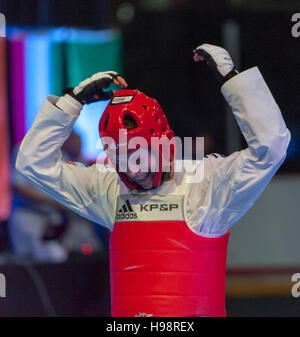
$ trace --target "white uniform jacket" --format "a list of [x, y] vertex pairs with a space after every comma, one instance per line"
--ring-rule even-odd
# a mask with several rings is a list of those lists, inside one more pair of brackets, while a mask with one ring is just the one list
[[248, 148], [234, 153], [226, 157], [211, 155], [204, 158], [198, 165], [204, 165], [204, 176], [200, 181], [191, 183], [188, 180], [188, 174], [184, 172], [176, 172], [173, 179], [147, 192], [129, 191], [119, 179], [118, 175], [106, 166], [96, 164], [89, 167], [83, 167], [67, 164], [62, 160], [61, 147], [69, 135], [80, 111], [80, 107], [73, 106], [62, 98], [50, 96], [46, 99], [33, 125], [24, 138], [18, 154], [16, 166], [19, 171], [34, 184], [56, 200], [83, 216], [112, 230], [119, 207], [118, 196], [126, 194], [142, 198], [144, 195], [157, 198], [169, 198], [182, 196], [182, 218], [194, 232], [209, 237], [222, 236], [250, 208], [283, 162], [290, 139], [290, 133], [286, 126], [279, 109], [259, 70], [255, 67], [241, 73], [229, 80], [222, 86], [221, 91], [231, 108], [241, 130], [248, 144]]

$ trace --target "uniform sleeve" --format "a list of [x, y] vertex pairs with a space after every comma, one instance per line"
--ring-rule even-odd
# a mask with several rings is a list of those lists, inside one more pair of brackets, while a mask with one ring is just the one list
[[201, 215], [201, 222], [197, 230], [204, 234], [224, 234], [234, 223], [238, 221], [253, 204], [274, 175], [284, 160], [290, 139], [290, 133], [286, 126], [279, 108], [266, 84], [257, 68], [252, 68], [236, 76], [225, 83], [222, 88], [222, 93], [229, 104], [248, 145], [246, 149], [232, 154], [227, 157], [212, 155], [205, 158], [204, 175], [205, 195], [197, 212]]
[[[100, 174], [96, 164], [89, 167], [83, 167], [65, 163], [62, 159], [61, 147], [70, 134], [77, 117], [76, 115], [65, 112], [55, 106], [58, 98], [54, 96], [49, 96], [45, 101], [33, 125], [24, 138], [22, 142], [17, 156], [16, 167], [21, 174], [39, 188], [45, 192], [51, 197], [82, 216], [111, 229], [113, 225], [114, 203], [110, 200], [114, 200], [114, 194], [117, 193], [118, 186], [116, 176], [110, 169], [106, 171], [103, 167]], [[112, 195], [107, 195], [108, 191]]]

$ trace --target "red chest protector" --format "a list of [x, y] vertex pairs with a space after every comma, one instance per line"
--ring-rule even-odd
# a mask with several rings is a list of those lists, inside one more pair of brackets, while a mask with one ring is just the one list
[[191, 231], [184, 221], [131, 221], [127, 222], [116, 222], [110, 240], [111, 309], [113, 317], [137, 316], [176, 317], [211, 316], [226, 316], [225, 303], [225, 278], [227, 247], [229, 232], [218, 238], [208, 238], [200, 236]]

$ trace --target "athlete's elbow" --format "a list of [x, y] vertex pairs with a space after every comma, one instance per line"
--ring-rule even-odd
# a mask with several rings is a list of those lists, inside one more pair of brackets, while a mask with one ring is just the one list
[[270, 158], [274, 163], [278, 163], [283, 162], [286, 157], [288, 147], [290, 142], [291, 136], [290, 131], [286, 128], [286, 132], [275, 139], [274, 140], [270, 147]]
[[24, 168], [24, 161], [21, 159], [24, 159], [20, 157], [22, 157], [20, 150], [19, 149], [17, 156], [15, 166], [18, 171], [23, 174]]
[[28, 177], [33, 174], [33, 166], [34, 165], [30, 164], [30, 160], [28, 160], [28, 156], [24, 155], [19, 149], [17, 156], [15, 166], [16, 168], [23, 176]]
[[284, 160], [286, 156], [287, 150], [290, 140], [290, 132], [286, 129], [285, 133], [279, 136], [273, 137], [271, 140], [269, 137], [268, 141], [255, 144], [249, 147], [254, 160], [258, 165], [265, 167], [276, 165]]
[[265, 152], [265, 156], [264, 160], [271, 164], [277, 165], [278, 163], [282, 163], [286, 157], [287, 151], [291, 136], [290, 137], [290, 132], [287, 128], [285, 133], [281, 135], [276, 137], [269, 143]]

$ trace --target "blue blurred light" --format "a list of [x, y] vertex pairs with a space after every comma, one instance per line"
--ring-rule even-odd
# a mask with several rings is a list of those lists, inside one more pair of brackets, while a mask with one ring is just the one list
[[[52, 94], [51, 90], [54, 78], [53, 63], [51, 50], [53, 43], [76, 42], [85, 44], [104, 43], [111, 41], [120, 34], [118, 30], [111, 29], [100, 31], [93, 31], [80, 29], [66, 28], [50, 28], [30, 27], [10, 26], [8, 29], [8, 36], [16, 38], [19, 36], [25, 37], [25, 58], [24, 62], [25, 70], [25, 131], [27, 132], [32, 125], [46, 97]], [[99, 121], [109, 101], [94, 103], [84, 107], [79, 117], [74, 126], [74, 131], [80, 135], [82, 142], [82, 151], [84, 158], [91, 161], [96, 159], [99, 153], [103, 151], [99, 136], [98, 127]]]
[[100, 139], [99, 134], [98, 127], [100, 119], [109, 101], [100, 101], [88, 105], [84, 105], [79, 117], [74, 126], [74, 131], [81, 137], [82, 143], [82, 152], [86, 160], [95, 160], [103, 149]]
[[31, 127], [45, 99], [50, 93], [50, 70], [49, 66], [50, 62], [50, 46], [49, 35], [43, 31], [39, 33], [32, 33], [27, 35], [25, 42], [25, 82], [26, 108], [25, 127], [26, 131]]

